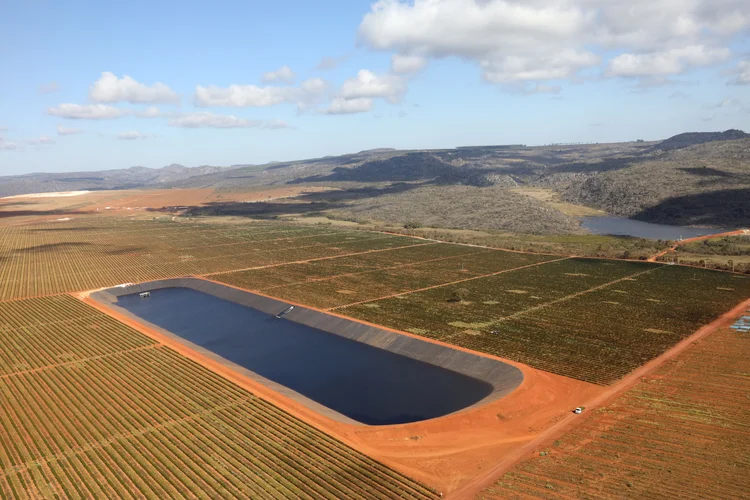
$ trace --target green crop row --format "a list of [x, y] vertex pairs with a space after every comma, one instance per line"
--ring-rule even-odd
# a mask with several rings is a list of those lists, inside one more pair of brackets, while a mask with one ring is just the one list
[[[340, 312], [354, 317], [448, 342], [464, 347], [525, 363], [544, 370], [599, 384], [610, 384], [664, 351], [750, 295], [750, 278], [718, 272], [642, 263], [579, 259], [568, 259], [439, 288], [344, 308]], [[460, 300], [455, 299], [456, 287], [462, 288]]]

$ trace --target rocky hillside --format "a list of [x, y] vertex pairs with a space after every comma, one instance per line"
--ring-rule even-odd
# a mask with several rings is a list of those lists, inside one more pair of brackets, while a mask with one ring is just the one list
[[32, 193], [85, 190], [122, 189], [149, 188], [163, 186], [170, 186], [185, 179], [231, 170], [231, 168], [204, 166], [190, 168], [177, 164], [173, 164], [159, 169], [152, 169], [138, 166], [125, 169], [88, 172], [53, 173], [37, 173], [19, 176], [0, 177], [0, 197]]
[[568, 201], [602, 209], [610, 213], [646, 221], [681, 225], [750, 226], [750, 137], [737, 140], [705, 143], [655, 155], [647, 155], [634, 161], [625, 168], [593, 173], [572, 181], [563, 191], [563, 196]]
[[[721, 132], [681, 134], [663, 141], [535, 147], [517, 146], [484, 146], [437, 150], [400, 151], [389, 149], [370, 150], [352, 154], [262, 165], [238, 165], [231, 167], [186, 167], [174, 164], [157, 170], [140, 167], [114, 171], [60, 174], [39, 174], [0, 178], [0, 197], [30, 192], [165, 187], [235, 189], [298, 185], [323, 186], [337, 189], [313, 196], [311, 205], [269, 206], [266, 215], [275, 216], [312, 210], [352, 218], [368, 218], [450, 228], [486, 228], [549, 234], [576, 232], [580, 206], [599, 209], [611, 214], [664, 223], [721, 226], [750, 226], [750, 135], [738, 130]], [[545, 196], [525, 197], [518, 192], [544, 192]], [[252, 215], [263, 215], [264, 206], [252, 207]], [[234, 207], [231, 211], [246, 211], [248, 207]], [[566, 210], [566, 204], [574, 204], [578, 209]]]

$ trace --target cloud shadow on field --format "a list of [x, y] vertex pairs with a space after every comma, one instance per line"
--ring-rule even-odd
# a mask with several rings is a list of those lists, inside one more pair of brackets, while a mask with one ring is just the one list
[[94, 246], [94, 244], [89, 242], [65, 242], [61, 243], [57, 243], [43, 244], [14, 250], [15, 254], [36, 253], [56, 252], [74, 249], [82, 247], [87, 247]]
[[[371, 198], [404, 192], [420, 187], [421, 183], [399, 183], [388, 186], [372, 187], [362, 187], [304, 194], [288, 201], [243, 203], [239, 202], [214, 202], [201, 206], [189, 207], [186, 214], [190, 216], [240, 216], [260, 218], [272, 218], [283, 215], [302, 214], [307, 214], [343, 208], [351, 201]], [[155, 212], [170, 211], [165, 209], [156, 209]]]
[[81, 212], [66, 210], [3, 210], [4, 206], [0, 204], [0, 218], [5, 218], [35, 216], [57, 216], [62, 217], [70, 215], [82, 215]]

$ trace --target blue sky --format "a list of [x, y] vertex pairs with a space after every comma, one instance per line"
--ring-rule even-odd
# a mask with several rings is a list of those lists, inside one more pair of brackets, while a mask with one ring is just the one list
[[625, 3], [602, 0], [479, 0], [219, 2], [69, 2], [5, 0], [0, 7], [0, 175], [45, 171], [91, 170], [145, 166], [259, 163], [345, 153], [378, 147], [435, 148], [480, 144], [620, 141], [663, 138], [685, 131], [708, 131], [750, 127], [750, 2], [739, 0], [634, 0]]

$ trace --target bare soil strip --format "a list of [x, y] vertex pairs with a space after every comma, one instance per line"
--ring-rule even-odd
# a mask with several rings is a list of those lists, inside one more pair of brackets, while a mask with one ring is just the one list
[[566, 296], [561, 298], [525, 309], [501, 318], [498, 322], [516, 318], [517, 317], [563, 302], [567, 301], [586, 294], [605, 288], [623, 281], [627, 281], [632, 279], [635, 277], [653, 272], [662, 268], [660, 267], [653, 267], [655, 268], [643, 271], [600, 285], [578, 292]]
[[[662, 267], [653, 267], [655, 268], [643, 271], [600, 285], [578, 292], [566, 296], [555, 300], [537, 305], [503, 317], [493, 321], [491, 324], [496, 324], [519, 317], [532, 312], [543, 309], [556, 304], [561, 303], [592, 292], [602, 289], [620, 282], [630, 280], [637, 276], [653, 272]], [[446, 341], [462, 334], [462, 331], [445, 337], [442, 339]]]
[[405, 268], [426, 263], [429, 263], [461, 258], [485, 253], [489, 253], [497, 250], [486, 249], [488, 250], [479, 250], [475, 252], [458, 255], [437, 258], [424, 260], [391, 266], [374, 268], [355, 272], [333, 275], [320, 278], [315, 278], [297, 282], [287, 283], [261, 289], [265, 291], [291, 286], [308, 283], [327, 281], [339, 278], [354, 276], [371, 272]]
[[279, 263], [232, 270], [206, 274], [201, 276], [207, 277], [238, 272], [272, 268], [293, 264], [306, 264], [306, 263], [322, 261], [345, 257], [367, 254], [390, 251], [395, 250], [437, 244], [435, 243], [425, 243], [423, 244], [409, 245], [401, 247], [395, 247], [357, 252], [346, 254], [341, 254], [330, 256]]
[[238, 407], [250, 401], [250, 399], [246, 399], [227, 404], [216, 406], [209, 409], [193, 413], [182, 418], [169, 420], [150, 426], [141, 428], [137, 431], [133, 432], [114, 434], [101, 441], [93, 442], [83, 446], [69, 449], [55, 455], [40, 457], [32, 461], [20, 464], [5, 472], [6, 476], [37, 467], [41, 464], [48, 464], [73, 457], [81, 455], [93, 450], [104, 448], [121, 440], [128, 440], [149, 434], [158, 430], [173, 427], [180, 424], [190, 422], [195, 420], [224, 410]]
[[326, 309], [324, 311], [332, 311], [348, 307], [386, 299], [434, 289], [457, 284], [498, 275], [513, 271], [539, 266], [540, 265], [552, 263], [568, 259], [568, 257], [563, 257], [561, 258], [534, 263], [514, 268], [508, 269], [455, 281], [403, 292], [357, 302], [347, 304]]
[[60, 367], [71, 366], [95, 360], [103, 359], [128, 353], [155, 348], [160, 346], [161, 344], [157, 343], [108, 353], [96, 356], [92, 356], [78, 359], [72, 361], [54, 364], [16, 372], [8, 373], [0, 376], [0, 380], [36, 373]]

